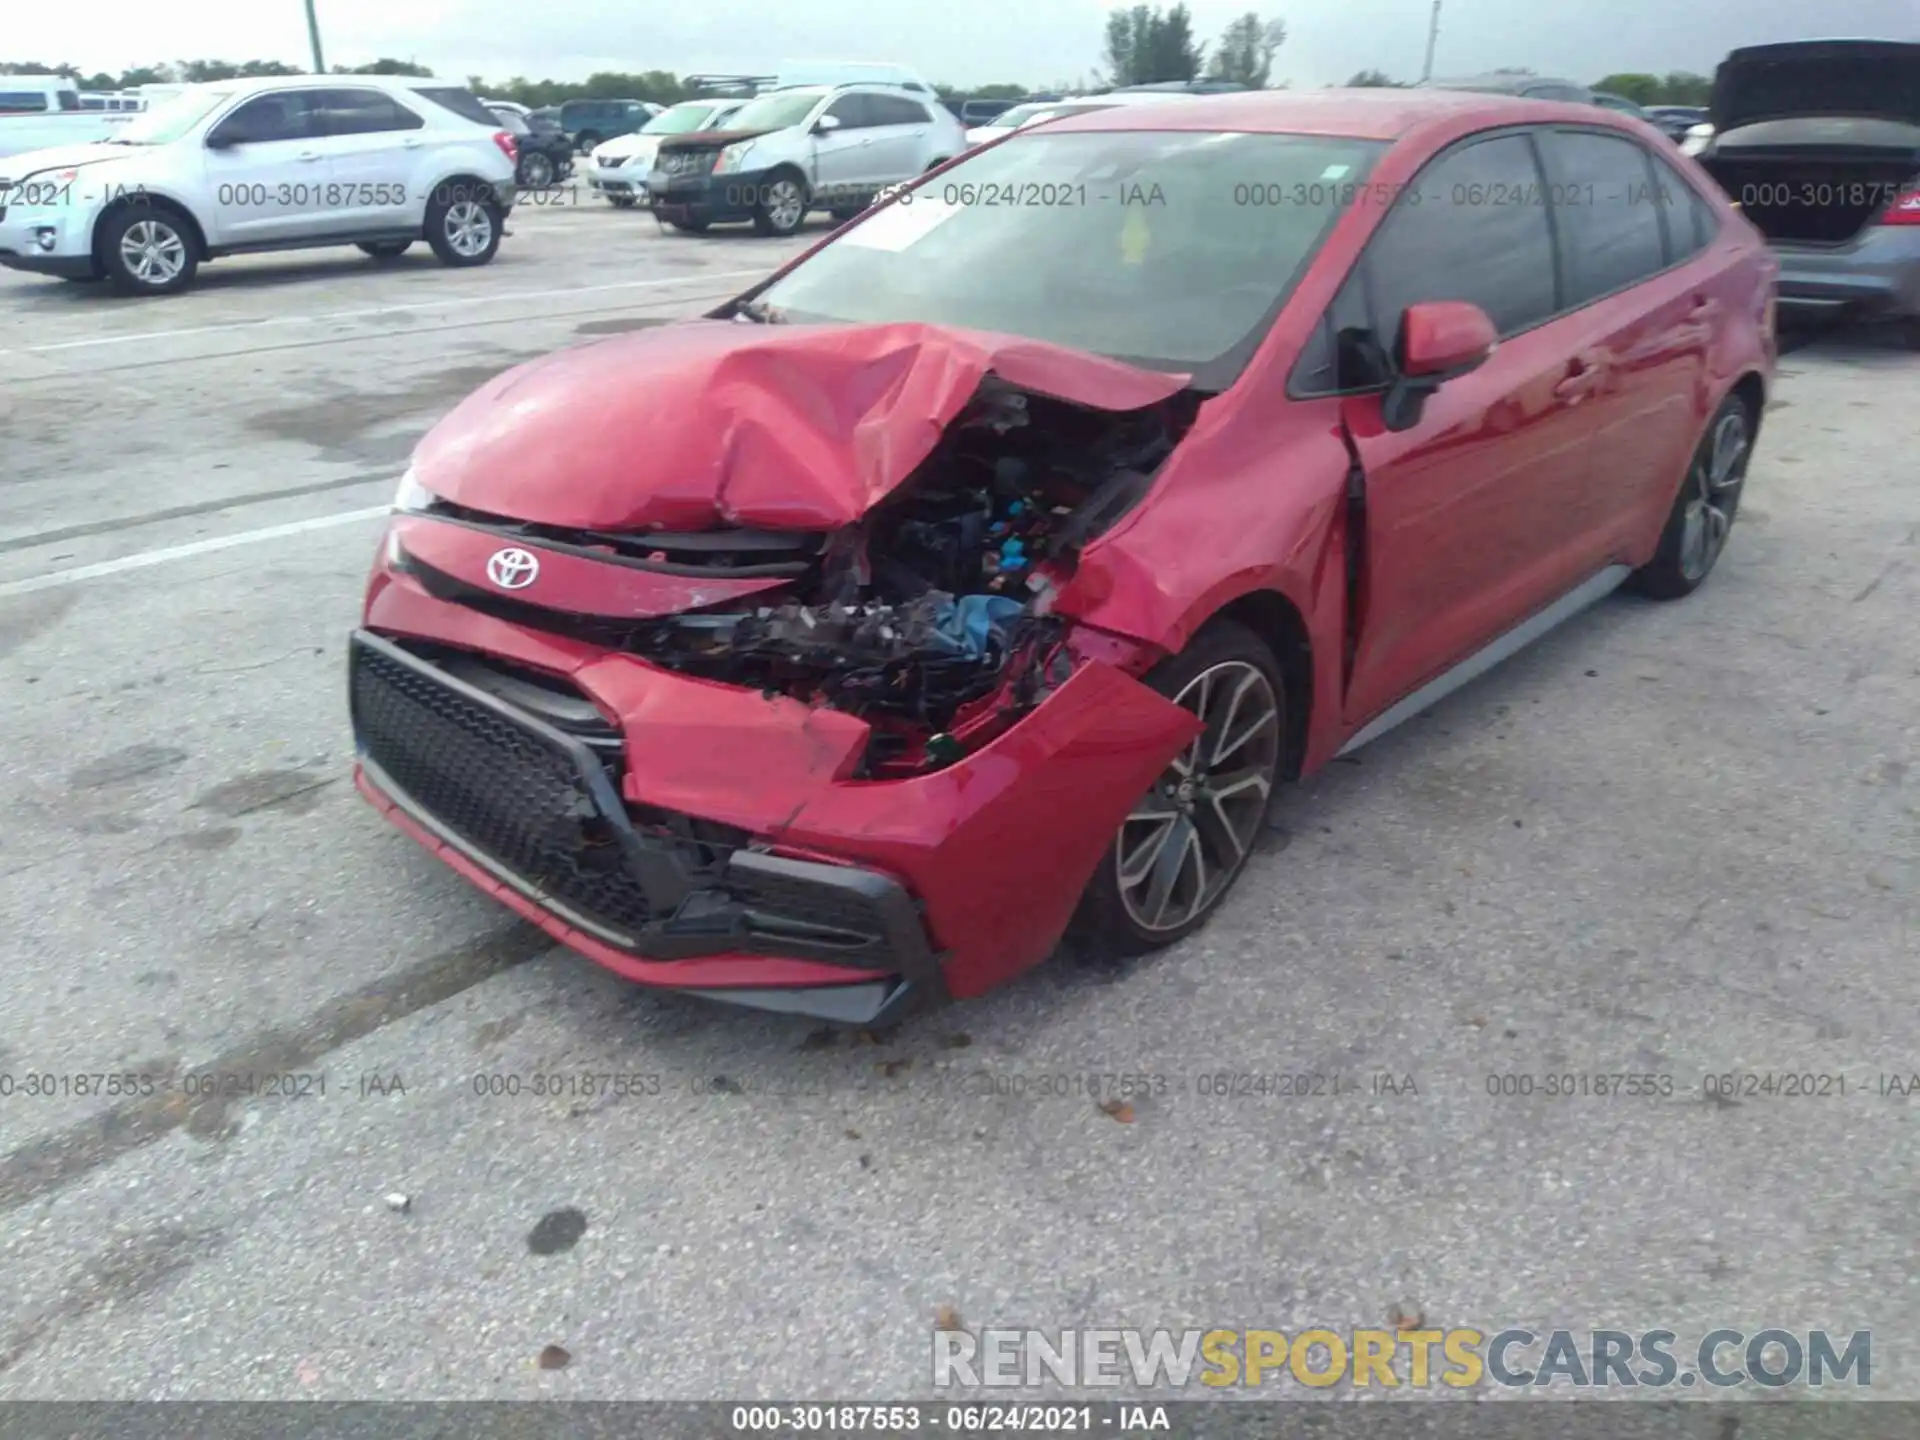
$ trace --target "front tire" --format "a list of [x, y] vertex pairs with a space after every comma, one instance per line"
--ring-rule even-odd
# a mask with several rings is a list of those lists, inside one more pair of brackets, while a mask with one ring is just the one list
[[1110, 844], [1084, 894], [1074, 921], [1075, 932], [1112, 952], [1135, 956], [1173, 943], [1203, 926], [1235, 884], [1262, 835], [1272, 791], [1279, 780], [1288, 730], [1284, 681], [1270, 649], [1250, 630], [1230, 620], [1215, 620], [1202, 629], [1182, 652], [1162, 663], [1147, 678], [1147, 684], [1204, 720], [1206, 728], [1139, 799]]
[[753, 221], [756, 232], [763, 236], [791, 236], [801, 228], [810, 207], [810, 200], [804, 180], [796, 172], [777, 171], [764, 185], [754, 207]]
[[438, 258], [449, 267], [468, 267], [486, 264], [495, 256], [502, 237], [502, 215], [490, 189], [483, 182], [455, 181], [436, 187], [425, 211], [425, 237]]
[[1754, 418], [1745, 399], [1731, 394], [1721, 403], [1694, 454], [1651, 561], [1630, 577], [1629, 588], [1652, 599], [1673, 600], [1692, 594], [1707, 578], [1724, 550], [1737, 511], [1754, 439]]
[[616, 208], [627, 209], [632, 208], [636, 202], [636, 198], [629, 195], [617, 195], [609, 194], [605, 196], [610, 205]]
[[106, 218], [97, 241], [101, 266], [116, 292], [132, 295], [154, 295], [180, 292], [192, 284], [198, 265], [197, 242], [189, 225], [174, 211], [151, 205], [134, 205]]
[[585, 131], [575, 136], [573, 142], [576, 153], [589, 153], [600, 144], [603, 138], [597, 132]]

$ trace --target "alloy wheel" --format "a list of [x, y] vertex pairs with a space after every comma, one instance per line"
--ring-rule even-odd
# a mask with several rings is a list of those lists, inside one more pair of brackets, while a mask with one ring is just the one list
[[1679, 558], [1681, 571], [1689, 581], [1700, 581], [1712, 567], [1725, 544], [1737, 506], [1751, 446], [1745, 412], [1737, 407], [1730, 407], [1717, 423], [1704, 453], [1699, 456], [1689, 477], [1689, 498], [1684, 513]]
[[525, 183], [532, 188], [543, 188], [550, 184], [554, 177], [554, 169], [552, 161], [545, 155], [536, 153], [528, 156], [525, 162]]
[[126, 268], [141, 284], [155, 287], [164, 286], [177, 278], [185, 266], [187, 257], [185, 242], [176, 230], [163, 221], [149, 219], [139, 221], [128, 227], [119, 244], [120, 256]]
[[482, 254], [492, 239], [493, 221], [485, 206], [474, 200], [461, 200], [450, 206], [446, 214], [445, 231], [448, 243], [454, 251], [464, 257], [470, 258]]
[[769, 219], [775, 228], [784, 231], [797, 227], [804, 216], [805, 201], [799, 183], [791, 179], [778, 179], [769, 186], [766, 206]]
[[1115, 854], [1117, 888], [1128, 917], [1144, 931], [1174, 932], [1211, 908], [1238, 873], [1263, 826], [1282, 744], [1279, 704], [1268, 676], [1254, 664], [1234, 659], [1208, 668], [1183, 688], [1174, 701], [1200, 718], [1205, 728], [1123, 821]]

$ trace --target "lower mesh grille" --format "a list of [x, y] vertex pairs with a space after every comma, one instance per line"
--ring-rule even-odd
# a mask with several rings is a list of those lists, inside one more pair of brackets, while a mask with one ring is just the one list
[[600, 813], [574, 755], [545, 736], [412, 666], [365, 644], [354, 645], [350, 689], [356, 733], [362, 753], [423, 812], [473, 850], [588, 919], [627, 935], [652, 918], [646, 895], [628, 867], [617, 834]]

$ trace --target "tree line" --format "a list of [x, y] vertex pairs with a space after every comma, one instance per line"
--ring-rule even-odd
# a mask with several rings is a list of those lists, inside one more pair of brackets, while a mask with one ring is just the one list
[[[1211, 46], [1196, 37], [1188, 5], [1179, 2], [1169, 8], [1140, 4], [1112, 11], [1107, 19], [1102, 69], [1086, 81], [1055, 81], [1054, 92], [1213, 78], [1258, 88], [1286, 85], [1273, 79], [1273, 61], [1287, 36], [1285, 22], [1248, 11], [1225, 26]], [[671, 104], [692, 94], [682, 78], [664, 69], [635, 72], [598, 72], [583, 81], [467, 76], [464, 83], [476, 93], [537, 108], [574, 99], [619, 98]], [[154, 64], [121, 71], [84, 73], [70, 63], [0, 62], [0, 73], [54, 73], [72, 78], [83, 91], [114, 91], [161, 83], [196, 83], [236, 78], [303, 74], [305, 69], [275, 60], [226, 61], [203, 59]], [[1711, 89], [1711, 77], [1677, 70], [1663, 75], [1632, 72], [1603, 76], [1592, 88], [1619, 94], [1640, 104], [1706, 105]], [[331, 66], [331, 73], [433, 76], [433, 70], [412, 61], [383, 57], [364, 64]], [[943, 98], [1019, 99], [1033, 92], [1027, 85], [1008, 82], [972, 87], [934, 86]], [[1391, 87], [1411, 84], [1369, 68], [1347, 78], [1346, 87]], [[1505, 67], [1509, 73], [1531, 73], [1522, 67]]]

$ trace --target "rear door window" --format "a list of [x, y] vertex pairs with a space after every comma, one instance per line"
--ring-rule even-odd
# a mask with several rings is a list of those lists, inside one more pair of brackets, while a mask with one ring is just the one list
[[423, 120], [382, 91], [362, 88], [342, 88], [316, 92], [314, 102], [324, 134], [341, 136], [420, 129], [424, 127]]
[[1557, 313], [1557, 262], [1542, 178], [1533, 146], [1524, 133], [1513, 132], [1461, 145], [1431, 162], [1397, 203], [1368, 246], [1366, 261], [1382, 343], [1394, 344], [1403, 310], [1416, 303], [1445, 300], [1467, 301], [1482, 308], [1503, 337], [1531, 327]]
[[0, 91], [0, 113], [12, 114], [43, 113], [49, 109], [47, 96], [40, 92], [12, 92]]
[[1647, 151], [1625, 137], [1562, 129], [1542, 134], [1568, 272], [1567, 307], [1585, 304], [1630, 286], [1664, 268], [1667, 263], [1660, 199]]
[[927, 123], [930, 118], [924, 107], [917, 102], [901, 97], [877, 95], [865, 97], [878, 125], [917, 125]]

